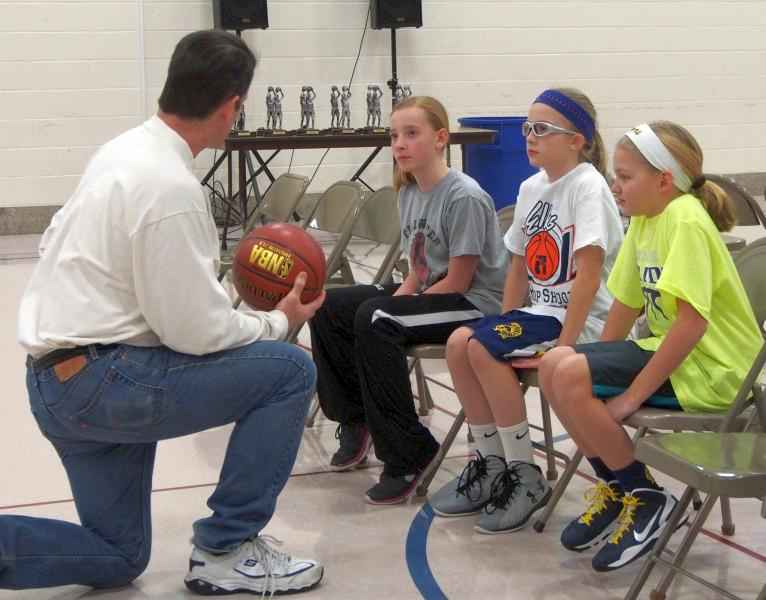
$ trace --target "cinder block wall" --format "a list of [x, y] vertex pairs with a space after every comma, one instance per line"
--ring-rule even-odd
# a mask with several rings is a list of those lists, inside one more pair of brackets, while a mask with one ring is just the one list
[[[610, 148], [625, 128], [649, 119], [668, 118], [689, 126], [704, 147], [709, 172], [763, 173], [766, 153], [766, 12], [763, 0], [735, 1], [600, 0], [580, 1], [536, 0], [424, 0], [424, 28], [399, 30], [399, 77], [418, 93], [435, 95], [444, 101], [452, 116], [523, 114], [536, 94], [549, 85], [574, 85], [588, 92], [599, 110], [603, 134]], [[0, 4], [0, 209], [57, 206], [66, 202], [90, 156], [101, 143], [153, 114], [170, 55], [177, 40], [189, 31], [212, 26], [211, 0], [25, 0]], [[298, 93], [302, 84], [315, 87], [318, 127], [329, 125], [329, 85], [347, 83], [352, 71], [368, 7], [367, 0], [269, 0], [270, 29], [244, 33], [260, 60], [247, 104], [248, 123], [252, 129], [265, 123], [264, 91], [267, 85], [281, 85], [285, 91], [284, 114], [287, 129], [299, 125]], [[359, 127], [365, 118], [364, 91], [369, 82], [384, 85], [391, 74], [388, 31], [367, 31], [354, 82], [353, 121]], [[331, 150], [311, 187], [320, 191], [333, 181], [350, 177], [366, 155], [365, 150]], [[390, 152], [382, 152], [367, 172], [372, 185], [386, 184], [390, 175]], [[292, 170], [310, 175], [323, 151], [301, 150], [293, 156]], [[205, 151], [195, 162], [201, 176], [211, 166], [213, 154]], [[2, 210], [5, 219], [47, 214]], [[287, 169], [290, 152], [275, 159], [275, 172]], [[744, 180], [759, 194], [761, 179], [751, 177]]]

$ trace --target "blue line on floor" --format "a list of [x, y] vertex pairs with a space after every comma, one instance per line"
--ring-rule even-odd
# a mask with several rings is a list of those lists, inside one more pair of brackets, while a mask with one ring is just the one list
[[429, 529], [434, 518], [434, 513], [429, 503], [425, 503], [415, 516], [408, 532], [405, 549], [407, 566], [412, 580], [425, 600], [447, 600], [447, 597], [437, 583], [428, 564], [427, 551], [427, 541]]

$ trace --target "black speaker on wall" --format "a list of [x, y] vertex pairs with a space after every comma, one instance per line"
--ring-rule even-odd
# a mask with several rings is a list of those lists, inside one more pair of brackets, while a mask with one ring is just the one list
[[213, 0], [213, 15], [215, 28], [229, 30], [240, 31], [248, 29], [264, 29], [269, 27], [268, 19], [267, 0]]
[[421, 0], [370, 0], [371, 6], [371, 27], [374, 29], [391, 29], [407, 27], [421, 27], [423, 23], [422, 16], [422, 4]]

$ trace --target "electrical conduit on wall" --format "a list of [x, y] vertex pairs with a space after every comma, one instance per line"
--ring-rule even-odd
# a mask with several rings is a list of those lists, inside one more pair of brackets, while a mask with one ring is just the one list
[[138, 57], [139, 79], [139, 99], [140, 105], [138, 115], [142, 122], [148, 118], [147, 111], [147, 88], [146, 79], [145, 58], [144, 13], [144, 0], [136, 0], [137, 12], [137, 27]]

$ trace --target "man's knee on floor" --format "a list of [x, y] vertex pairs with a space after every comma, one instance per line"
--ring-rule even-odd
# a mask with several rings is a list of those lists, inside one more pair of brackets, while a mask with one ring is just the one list
[[97, 589], [106, 589], [123, 587], [129, 585], [141, 575], [143, 574], [149, 564], [151, 553], [151, 541], [143, 538], [140, 540], [133, 540], [130, 544], [118, 549], [124, 558], [124, 561], [119, 569], [115, 568], [109, 571], [105, 571], [103, 579], [94, 582], [91, 586]]

